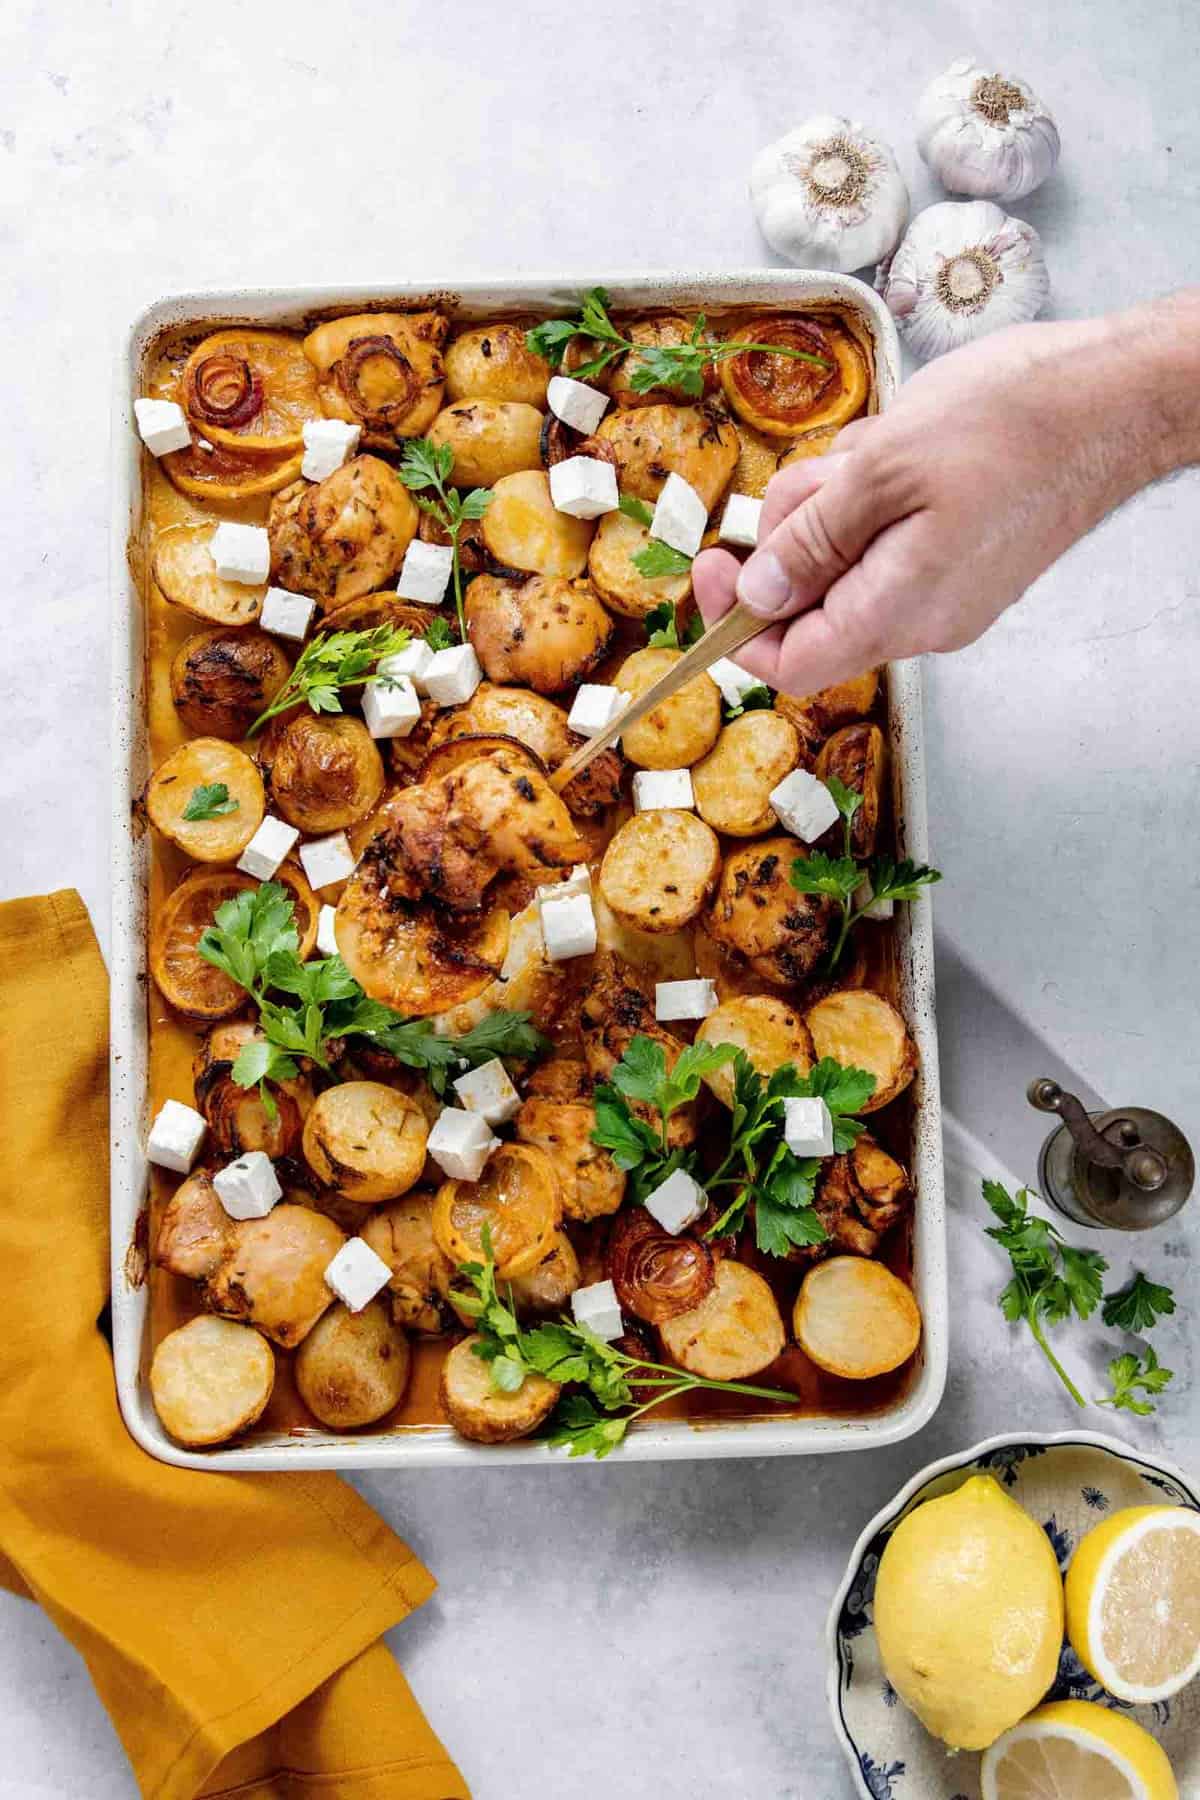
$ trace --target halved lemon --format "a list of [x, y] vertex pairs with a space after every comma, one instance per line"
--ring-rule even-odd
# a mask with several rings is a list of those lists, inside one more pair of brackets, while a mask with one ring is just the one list
[[1166, 1755], [1154, 1738], [1133, 1720], [1095, 1703], [1067, 1700], [1043, 1706], [998, 1739], [983, 1755], [981, 1770], [982, 1800], [1178, 1800], [1178, 1788]]
[[1200, 1673], [1200, 1514], [1185, 1508], [1157, 1505], [1122, 1509], [1087, 1534], [1074, 1554], [1066, 1580], [1067, 1631], [1073, 1648], [1087, 1670], [1114, 1697], [1136, 1705], [1169, 1699]]

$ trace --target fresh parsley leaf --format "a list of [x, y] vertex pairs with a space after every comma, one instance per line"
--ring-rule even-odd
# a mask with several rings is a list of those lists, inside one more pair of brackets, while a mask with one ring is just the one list
[[627, 1432], [629, 1419], [602, 1414], [584, 1395], [569, 1395], [559, 1403], [553, 1416], [547, 1440], [553, 1447], [567, 1447], [570, 1457], [590, 1455], [602, 1460], [623, 1442]]
[[1143, 1358], [1130, 1352], [1117, 1357], [1108, 1364], [1108, 1376], [1113, 1390], [1111, 1394], [1098, 1400], [1098, 1404], [1144, 1416], [1153, 1413], [1156, 1409], [1152, 1401], [1135, 1398], [1138, 1390], [1147, 1395], [1160, 1395], [1173, 1379], [1174, 1372], [1160, 1365], [1154, 1349], [1148, 1346]]
[[439, 615], [433, 618], [424, 635], [425, 644], [434, 652], [451, 647], [454, 641], [453, 635], [446, 619]]
[[1124, 1288], [1104, 1297], [1102, 1316], [1105, 1326], [1138, 1334], [1153, 1328], [1160, 1318], [1174, 1314], [1176, 1307], [1172, 1290], [1167, 1286], [1154, 1283], [1139, 1270]]
[[643, 576], [649, 579], [689, 573], [694, 559], [660, 540], [652, 538], [644, 548], [634, 554], [630, 560]]
[[890, 856], [880, 855], [871, 860], [867, 871], [876, 900], [892, 900], [911, 901], [917, 897], [921, 889], [942, 880], [941, 872], [926, 865], [919, 865], [906, 858], [897, 864]]
[[652, 508], [640, 498], [630, 495], [620, 495], [618, 503], [618, 510], [646, 528], [651, 526], [653, 518]]
[[419, 507], [438, 521], [447, 534], [452, 548], [452, 578], [460, 640], [467, 643], [460, 547], [460, 534], [463, 523], [481, 518], [491, 503], [491, 489], [475, 488], [463, 496], [449, 487], [455, 459], [450, 445], [436, 445], [429, 439], [407, 440], [398, 470], [399, 478], [413, 494]]
[[227, 783], [198, 784], [193, 790], [182, 815], [186, 821], [203, 821], [230, 814], [239, 810], [240, 802], [229, 795]]
[[726, 723], [748, 712], [772, 709], [774, 704], [774, 696], [772, 690], [766, 685], [760, 683], [744, 691], [736, 705], [725, 707]]
[[338, 713], [342, 712], [341, 690], [362, 685], [373, 680], [378, 661], [407, 647], [412, 635], [407, 628], [384, 625], [372, 629], [319, 633], [304, 647], [287, 681], [251, 726], [247, 736], [254, 737], [273, 717], [304, 702], [316, 713]]
[[806, 857], [793, 861], [790, 877], [791, 885], [800, 893], [826, 896], [847, 904], [862, 880], [862, 870], [852, 857], [832, 857], [823, 852], [814, 851]]
[[648, 1123], [630, 1112], [622, 1095], [607, 1083], [595, 1088], [593, 1101], [596, 1123], [591, 1136], [592, 1142], [609, 1151], [618, 1168], [625, 1172], [636, 1169], [648, 1159], [658, 1159], [661, 1155], [661, 1140]]
[[681, 630], [678, 610], [670, 601], [664, 601], [650, 611], [644, 620], [648, 647], [683, 649], [698, 641], [704, 635], [704, 621], [698, 613], [693, 612]]
[[529, 1012], [500, 1010], [487, 1016], [466, 1033], [458, 1037], [437, 1035], [428, 1019], [405, 1020], [390, 1012], [387, 1021], [374, 1024], [364, 1017], [362, 1023], [347, 1022], [345, 1032], [363, 1031], [406, 1066], [425, 1071], [436, 1093], [444, 1093], [452, 1070], [464, 1063], [472, 1067], [496, 1057], [527, 1060], [544, 1053], [550, 1041], [532, 1025]]
[[1003, 1315], [1011, 1323], [1025, 1323], [1042, 1353], [1079, 1407], [1087, 1404], [1077, 1386], [1070, 1379], [1046, 1339], [1044, 1327], [1062, 1322], [1073, 1314], [1087, 1320], [1099, 1302], [1107, 1263], [1096, 1251], [1080, 1251], [1067, 1244], [1053, 1224], [1029, 1211], [1030, 1191], [1022, 1187], [1014, 1197], [998, 1182], [985, 1179], [982, 1185], [983, 1197], [999, 1224], [987, 1229], [987, 1234], [1009, 1253], [1013, 1276], [997, 1298]]
[[850, 788], [835, 775], [825, 777], [825, 784], [836, 804], [840, 815], [847, 824], [852, 823], [863, 803], [863, 793]]
[[213, 924], [204, 931], [198, 943], [199, 953], [252, 995], [257, 991], [272, 953], [297, 952], [299, 941], [294, 922], [292, 901], [282, 884], [267, 881], [257, 888], [243, 891], [217, 908]]
[[258, 1087], [266, 1114], [272, 1123], [278, 1118], [278, 1107], [266, 1084], [270, 1081], [278, 1082], [295, 1078], [300, 1072], [298, 1064], [288, 1052], [269, 1040], [256, 1038], [243, 1045], [231, 1069], [232, 1080], [244, 1088]]
[[526, 332], [526, 345], [532, 353], [545, 359], [554, 369], [560, 367], [567, 347], [579, 329], [575, 321], [562, 319], [551, 319]]
[[473, 488], [462, 498], [459, 509], [459, 516], [466, 521], [477, 521], [483, 517], [494, 498], [492, 490], [485, 488]]
[[452, 447], [446, 444], [437, 445], [427, 438], [407, 439], [397, 473], [402, 483], [411, 490], [420, 491], [433, 488], [441, 492], [450, 478], [453, 468], [454, 457]]

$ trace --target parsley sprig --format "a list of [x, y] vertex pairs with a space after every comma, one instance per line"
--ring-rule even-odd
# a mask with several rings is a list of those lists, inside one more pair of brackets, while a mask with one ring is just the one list
[[398, 470], [399, 478], [413, 494], [418, 506], [437, 521], [448, 534], [452, 549], [452, 576], [456, 610], [461, 641], [467, 643], [460, 551], [460, 533], [464, 523], [482, 518], [491, 502], [492, 490], [476, 487], [464, 495], [449, 485], [455, 456], [450, 445], [436, 445], [427, 438], [408, 440]]
[[681, 628], [679, 618], [679, 610], [669, 601], [664, 601], [652, 609], [645, 617], [644, 624], [647, 634], [647, 647], [676, 649], [680, 650], [690, 647], [704, 635], [704, 622], [698, 613], [694, 613]]
[[518, 1320], [510, 1297], [500, 1296], [488, 1228], [481, 1233], [485, 1261], [460, 1264], [458, 1272], [469, 1286], [453, 1291], [454, 1306], [472, 1321], [480, 1340], [473, 1350], [489, 1367], [490, 1386], [497, 1393], [516, 1393], [531, 1372], [561, 1385], [584, 1389], [561, 1397], [550, 1420], [548, 1442], [567, 1447], [571, 1456], [591, 1454], [603, 1459], [623, 1441], [631, 1424], [658, 1405], [700, 1389], [736, 1394], [794, 1405], [794, 1393], [744, 1383], [701, 1378], [680, 1369], [630, 1355], [566, 1318], [527, 1329]]
[[1122, 1354], [1108, 1363], [1107, 1371], [1113, 1391], [1110, 1395], [1099, 1399], [1098, 1404], [1144, 1416], [1156, 1411], [1152, 1400], [1136, 1398], [1137, 1389], [1148, 1395], [1160, 1395], [1172, 1380], [1175, 1372], [1160, 1365], [1155, 1351], [1148, 1345], [1143, 1357], [1130, 1353]]
[[724, 715], [726, 722], [730, 722], [745, 713], [758, 710], [768, 710], [774, 707], [774, 696], [772, 690], [766, 685], [760, 683], [744, 691], [737, 705], [726, 705]]
[[1152, 1328], [1160, 1317], [1172, 1315], [1176, 1310], [1174, 1297], [1171, 1288], [1153, 1282], [1139, 1270], [1124, 1288], [1104, 1297], [1102, 1313], [1104, 1325], [1136, 1334]]
[[240, 802], [229, 795], [227, 784], [219, 782], [208, 784], [199, 784], [192, 791], [183, 813], [183, 818], [188, 821], [204, 821], [227, 815], [239, 810]]
[[[663, 1045], [641, 1034], [635, 1035], [612, 1072], [611, 1081], [597, 1086], [592, 1097], [597, 1121], [591, 1140], [610, 1151], [617, 1166], [629, 1175], [634, 1199], [642, 1200], [681, 1166], [694, 1176], [697, 1168], [694, 1155], [669, 1145], [670, 1118], [681, 1106], [696, 1100], [702, 1078], [734, 1058], [735, 1046], [697, 1043], [685, 1047], [669, 1071]], [[657, 1128], [636, 1113], [629, 1102], [639, 1102], [659, 1116]]]
[[315, 713], [341, 713], [343, 709], [341, 697], [342, 690], [376, 681], [379, 660], [405, 649], [412, 635], [406, 627], [395, 627], [385, 624], [371, 629], [319, 633], [303, 649], [287, 681], [251, 726], [247, 736], [255, 737], [271, 719], [303, 701]]
[[942, 879], [940, 871], [905, 859], [899, 862], [885, 853], [860, 861], [854, 855], [852, 845], [853, 821], [863, 802], [863, 796], [831, 775], [825, 781], [842, 819], [844, 836], [842, 856], [832, 857], [820, 851], [794, 861], [790, 875], [791, 885], [803, 894], [822, 895], [836, 900], [843, 911], [839, 931], [827, 963], [830, 973], [837, 967], [852, 929], [861, 921], [864, 912], [855, 909], [853, 897], [865, 878], [871, 882], [872, 902], [888, 900], [909, 901], [916, 898], [921, 889]]
[[556, 369], [560, 367], [569, 342], [577, 336], [593, 339], [600, 346], [595, 355], [572, 371], [574, 378], [585, 381], [602, 373], [613, 361], [633, 351], [635, 359], [629, 383], [634, 392], [645, 393], [662, 385], [693, 399], [703, 395], [705, 368], [745, 353], [760, 352], [803, 361], [827, 370], [832, 366], [823, 357], [788, 346], [713, 339], [708, 333], [706, 315], [698, 314], [686, 343], [678, 345], [646, 345], [636, 343], [617, 330], [609, 314], [610, 296], [602, 287], [593, 287], [582, 297], [577, 318], [548, 320], [526, 332], [526, 346]]
[[999, 1181], [983, 1179], [983, 1196], [999, 1223], [986, 1233], [1009, 1253], [1013, 1276], [998, 1297], [998, 1304], [1009, 1323], [1026, 1323], [1036, 1343], [1078, 1406], [1086, 1406], [1085, 1399], [1050, 1348], [1044, 1326], [1059, 1324], [1074, 1313], [1086, 1321], [1100, 1302], [1107, 1261], [1096, 1252], [1078, 1250], [1068, 1244], [1053, 1223], [1029, 1211], [1030, 1191], [1022, 1187], [1013, 1198]]

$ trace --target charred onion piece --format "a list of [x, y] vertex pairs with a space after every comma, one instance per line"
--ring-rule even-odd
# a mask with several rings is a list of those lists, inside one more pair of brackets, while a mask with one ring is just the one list
[[[775, 344], [803, 355], [775, 355], [759, 347], [730, 357], [721, 367], [721, 379], [727, 399], [743, 420], [770, 436], [791, 436], [825, 427], [841, 426], [861, 411], [867, 400], [870, 381], [865, 357], [852, 336], [832, 320], [820, 323], [792, 315], [774, 315], [751, 320], [728, 340], [761, 346]], [[823, 359], [825, 368], [805, 358], [814, 356]]]
[[395, 431], [409, 414], [422, 384], [412, 364], [392, 338], [384, 335], [373, 335], [353, 339], [334, 368], [338, 386], [351, 410], [369, 429], [386, 432]]
[[650, 1325], [659, 1325], [699, 1305], [714, 1285], [714, 1262], [708, 1247], [697, 1239], [665, 1232], [642, 1207], [616, 1215], [608, 1247], [609, 1272], [622, 1308]]
[[244, 427], [262, 411], [264, 393], [262, 379], [245, 358], [225, 352], [211, 355], [187, 369], [185, 381], [185, 408], [192, 417], [202, 423], [232, 429]]

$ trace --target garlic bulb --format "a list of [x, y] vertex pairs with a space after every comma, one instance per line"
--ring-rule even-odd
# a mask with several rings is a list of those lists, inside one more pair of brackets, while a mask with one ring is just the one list
[[880, 266], [875, 282], [913, 354], [924, 360], [966, 344], [991, 331], [1034, 319], [1048, 298], [1049, 280], [1038, 234], [1031, 225], [1005, 214], [994, 202], [938, 202], [917, 215], [891, 259]]
[[949, 192], [1011, 202], [1030, 194], [1054, 171], [1060, 152], [1059, 132], [1050, 114], [1023, 81], [988, 71], [969, 57], [961, 57], [928, 85], [917, 106], [918, 146], [922, 157]]
[[751, 170], [750, 192], [759, 226], [771, 248], [794, 264], [850, 272], [888, 256], [898, 242], [909, 214], [909, 195], [891, 149], [848, 119], [816, 115], [758, 153]]

